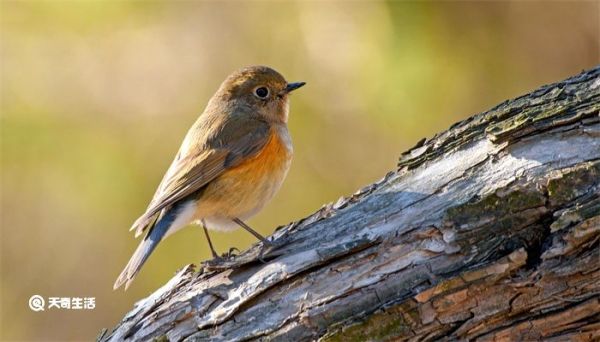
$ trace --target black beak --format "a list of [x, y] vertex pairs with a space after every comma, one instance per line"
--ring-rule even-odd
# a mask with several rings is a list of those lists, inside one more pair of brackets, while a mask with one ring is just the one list
[[303, 82], [295, 82], [291, 83], [288, 83], [285, 89], [285, 93], [289, 93], [305, 85], [307, 83]]

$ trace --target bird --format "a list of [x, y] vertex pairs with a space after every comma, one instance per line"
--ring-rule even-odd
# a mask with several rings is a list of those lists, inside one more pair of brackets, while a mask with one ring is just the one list
[[173, 233], [191, 224], [202, 226], [213, 258], [222, 258], [216, 253], [207, 230], [230, 231], [242, 227], [266, 245], [272, 244], [244, 222], [258, 213], [280, 188], [289, 170], [293, 154], [293, 147], [287, 125], [289, 113], [289, 96], [291, 92], [305, 85], [305, 82], [287, 82], [279, 72], [267, 66], [249, 66], [234, 72], [224, 80], [203, 111], [187, 133], [178, 152], [164, 176], [146, 210], [131, 226], [136, 238], [145, 234], [140, 243], [114, 284], [113, 289], [117, 289], [124, 284], [127, 289], [158, 244]]

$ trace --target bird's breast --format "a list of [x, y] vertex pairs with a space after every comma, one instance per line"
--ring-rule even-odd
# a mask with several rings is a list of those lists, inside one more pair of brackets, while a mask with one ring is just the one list
[[209, 183], [198, 202], [197, 219], [205, 219], [211, 229], [228, 230], [236, 225], [227, 225], [228, 219], [236, 217], [244, 220], [256, 214], [278, 191], [286, 176], [290, 166], [293, 153], [291, 142], [287, 128], [275, 126], [269, 132], [270, 136], [262, 150], [254, 156], [247, 159], [235, 167], [228, 170], [214, 180]]
[[262, 150], [255, 156], [250, 158], [227, 172], [228, 175], [238, 177], [242, 180], [259, 185], [263, 183], [282, 182], [289, 168], [293, 152], [288, 131], [275, 127], [269, 131], [270, 136]]

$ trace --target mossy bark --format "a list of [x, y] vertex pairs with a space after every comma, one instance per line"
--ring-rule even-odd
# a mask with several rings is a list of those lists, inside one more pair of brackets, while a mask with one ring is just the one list
[[254, 339], [296, 341], [308, 340], [341, 341], [426, 340], [600, 340], [600, 66], [561, 82], [549, 85], [456, 124], [448, 130], [418, 144], [401, 156], [398, 169], [352, 196], [326, 206], [309, 217], [279, 229], [272, 235], [277, 246], [266, 251], [259, 261], [261, 250], [257, 245], [226, 263], [202, 265], [197, 273], [190, 264], [153, 295], [139, 302], [112, 332], [101, 335], [100, 340], [194, 340], [237, 341]]

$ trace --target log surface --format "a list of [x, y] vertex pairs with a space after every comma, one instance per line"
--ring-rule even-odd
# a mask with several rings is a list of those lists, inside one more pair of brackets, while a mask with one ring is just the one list
[[448, 130], [418, 144], [401, 156], [397, 169], [378, 182], [319, 210], [309, 217], [276, 230], [272, 237], [277, 247], [264, 251], [263, 262], [259, 261], [260, 247], [256, 245], [221, 265], [187, 266], [161, 288], [137, 304], [110, 333], [99, 337], [103, 341], [166, 339], [170, 341], [190, 340], [237, 341], [260, 339], [280, 341], [449, 340], [585, 340], [600, 339], [600, 66], [559, 83], [548, 85], [456, 124]]

